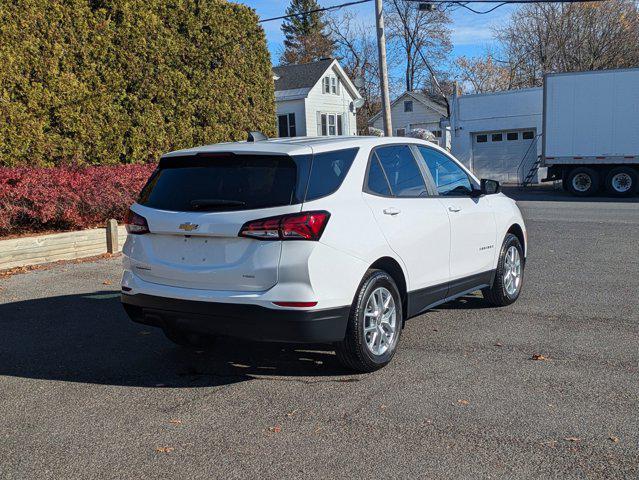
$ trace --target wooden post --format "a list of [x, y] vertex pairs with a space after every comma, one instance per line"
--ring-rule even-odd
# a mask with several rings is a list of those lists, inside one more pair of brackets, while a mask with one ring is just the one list
[[118, 253], [118, 222], [114, 219], [109, 219], [106, 224], [106, 237], [107, 253]]

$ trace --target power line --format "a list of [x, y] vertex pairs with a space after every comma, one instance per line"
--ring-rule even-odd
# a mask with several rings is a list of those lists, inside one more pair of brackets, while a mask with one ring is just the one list
[[371, 2], [373, 0], [359, 0], [357, 1], [353, 1], [346, 3], [327, 7], [323, 7], [303, 12], [275, 17], [259, 20], [259, 23], [261, 23], [279, 20], [285, 19], [293, 17], [304, 16], [316, 13], [339, 9], [350, 6]]
[[[608, 1], [606, 0], [504, 0], [497, 5], [485, 11], [479, 11], [467, 6], [470, 3], [498, 3], [493, 0], [467, 0], [463, 1], [457, 0], [409, 0], [416, 3], [453, 5], [465, 8], [470, 11], [477, 14], [486, 14], [491, 12], [502, 6], [509, 4], [527, 4], [550, 3], [583, 3], [593, 1]], [[305, 16], [311, 14], [334, 10], [370, 2], [374, 0], [359, 0], [326, 7], [322, 7], [303, 12], [262, 19], [257, 23], [262, 23], [286, 19], [288, 18]]]

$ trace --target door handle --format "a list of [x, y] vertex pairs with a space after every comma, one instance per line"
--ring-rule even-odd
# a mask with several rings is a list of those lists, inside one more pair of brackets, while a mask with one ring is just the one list
[[402, 211], [394, 207], [388, 207], [390, 208], [385, 208], [383, 211], [384, 214], [394, 216], [399, 214]]
[[461, 211], [461, 208], [456, 206], [451, 206], [453, 205], [447, 207], [450, 212], [457, 212]]

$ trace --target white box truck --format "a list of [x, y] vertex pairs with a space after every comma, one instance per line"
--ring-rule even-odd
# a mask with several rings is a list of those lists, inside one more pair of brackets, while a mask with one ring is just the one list
[[614, 196], [629, 196], [637, 193], [639, 184], [639, 68], [632, 69], [595, 71], [546, 75], [544, 83], [543, 120], [542, 167], [547, 167], [547, 178], [542, 181], [562, 180], [563, 187], [574, 195], [585, 196], [592, 195], [603, 189]]

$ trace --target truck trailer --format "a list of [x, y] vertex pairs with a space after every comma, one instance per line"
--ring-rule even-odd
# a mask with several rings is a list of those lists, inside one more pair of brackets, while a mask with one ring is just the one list
[[561, 181], [564, 189], [577, 196], [591, 196], [602, 190], [614, 196], [629, 196], [637, 193], [639, 184], [639, 68], [554, 74], [547, 74], [544, 79], [543, 102], [543, 127], [541, 167], [547, 167], [547, 177], [541, 181]]

